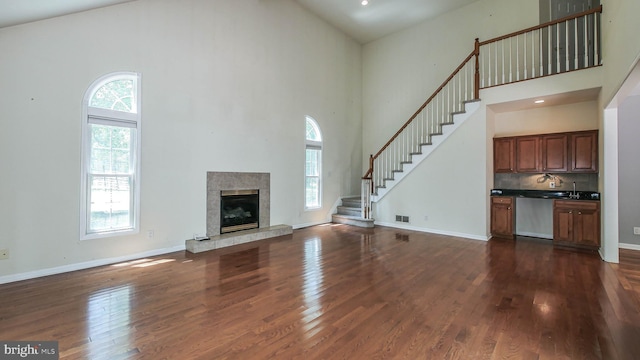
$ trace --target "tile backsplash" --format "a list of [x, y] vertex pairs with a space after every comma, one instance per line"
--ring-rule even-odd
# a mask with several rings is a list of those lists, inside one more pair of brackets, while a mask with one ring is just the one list
[[554, 180], [557, 183], [555, 189], [566, 190], [572, 190], [574, 180], [576, 183], [576, 189], [579, 191], [598, 191], [598, 174], [562, 173], [564, 174], [546, 174], [541, 173], [537, 174], [524, 174], [498, 173], [494, 175], [494, 188], [499, 189], [545, 190], [550, 190], [549, 183]]

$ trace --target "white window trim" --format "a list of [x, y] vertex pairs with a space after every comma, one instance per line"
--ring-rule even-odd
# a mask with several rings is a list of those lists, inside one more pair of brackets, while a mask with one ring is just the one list
[[[322, 208], [322, 192], [323, 185], [322, 177], [323, 149], [323, 136], [318, 123], [313, 117], [309, 116], [305, 116], [305, 165], [303, 170], [304, 180], [304, 195], [303, 199], [304, 205], [304, 211], [310, 211], [317, 210]], [[307, 177], [306, 172], [306, 149], [315, 149], [320, 150], [320, 155], [318, 167], [318, 206], [307, 206], [306, 201], [306, 181]], [[306, 139], [306, 121], [310, 120], [315, 126], [314, 126], [320, 136], [321, 141], [317, 141], [311, 140]]]
[[[82, 135], [81, 164], [80, 225], [80, 240], [86, 240], [136, 234], [140, 232], [140, 199], [141, 119], [141, 74], [133, 72], [115, 72], [103, 76], [93, 82], [88, 88], [84, 95], [82, 105]], [[127, 229], [88, 233], [88, 194], [89, 190], [88, 175], [90, 156], [90, 140], [91, 136], [89, 124], [112, 124], [118, 122], [120, 126], [136, 128], [136, 134], [134, 150], [134, 173], [132, 177], [133, 195], [133, 226]], [[110, 81], [124, 78], [134, 79], [135, 92], [136, 96], [133, 103], [135, 113], [130, 113], [119, 111], [89, 107], [89, 102], [97, 90]]]

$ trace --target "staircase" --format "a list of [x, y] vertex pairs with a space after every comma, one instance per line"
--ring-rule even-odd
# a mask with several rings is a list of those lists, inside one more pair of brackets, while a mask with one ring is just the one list
[[374, 227], [374, 219], [363, 218], [361, 206], [362, 206], [362, 201], [361, 197], [345, 197], [341, 199], [343, 204], [337, 207], [337, 213], [332, 215], [332, 222], [334, 223], [352, 225], [360, 227], [369, 228]]
[[[474, 49], [439, 87], [387, 142], [376, 154], [370, 156], [368, 169], [362, 178], [362, 197], [343, 198], [337, 214], [332, 215], [332, 222], [373, 228], [372, 203], [378, 201], [415, 168], [479, 107], [479, 91], [483, 89], [602, 65], [599, 45], [602, 6], [587, 11], [482, 42], [476, 39]], [[558, 48], [552, 45], [566, 39], [568, 46]]]

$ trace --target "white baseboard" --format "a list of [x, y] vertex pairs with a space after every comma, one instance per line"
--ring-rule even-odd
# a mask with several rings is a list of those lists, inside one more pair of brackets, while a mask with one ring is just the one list
[[117, 257], [103, 259], [99, 259], [80, 263], [65, 265], [57, 267], [38, 270], [28, 272], [2, 276], [0, 278], [0, 284], [2, 284], [30, 279], [80, 270], [101, 266], [113, 264], [152, 256], [156, 256], [179, 251], [185, 251], [185, 244], [169, 248], [157, 249], [144, 252]]
[[295, 225], [291, 225], [294, 230], [314, 226], [326, 224], [331, 222], [329, 219], [328, 221], [324, 221], [308, 223], [299, 224]]
[[639, 250], [640, 252], [640, 245], [625, 243], [619, 243], [619, 248], [624, 249], [635, 250]]
[[377, 225], [408, 230], [444, 235], [463, 238], [474, 240], [484, 241], [488, 241], [488, 237], [456, 232], [446, 231], [435, 229], [415, 227], [415, 226], [393, 223], [375, 221], [375, 225]]

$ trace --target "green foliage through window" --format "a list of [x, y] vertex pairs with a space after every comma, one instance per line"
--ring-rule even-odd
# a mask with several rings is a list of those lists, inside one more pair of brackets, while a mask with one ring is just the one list
[[102, 86], [95, 92], [90, 100], [89, 106], [93, 107], [113, 110], [127, 112], [136, 112], [134, 100], [135, 99], [134, 94], [135, 89], [133, 80], [127, 79], [119, 79], [107, 83]]

